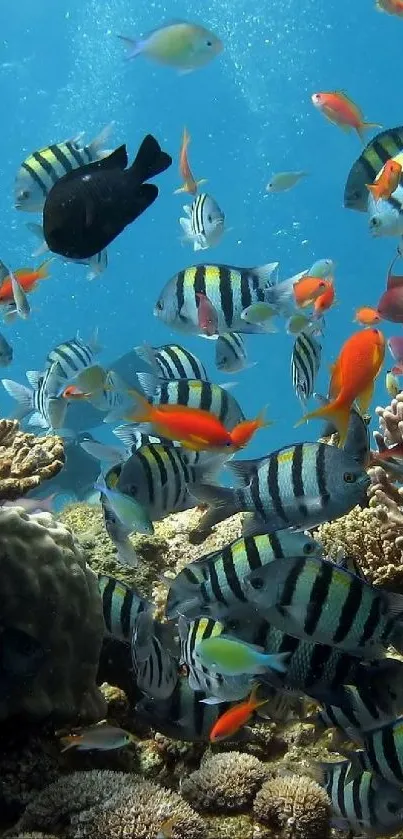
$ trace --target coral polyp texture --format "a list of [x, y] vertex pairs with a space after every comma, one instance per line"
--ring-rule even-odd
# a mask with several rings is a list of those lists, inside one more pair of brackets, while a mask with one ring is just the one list
[[331, 806], [326, 792], [314, 781], [308, 778], [291, 775], [289, 776], [277, 776], [266, 781], [257, 795], [254, 804], [254, 814], [256, 819], [274, 830], [276, 839], [327, 839], [330, 835]]
[[268, 776], [268, 768], [254, 756], [236, 751], [208, 756], [202, 761], [200, 768], [182, 781], [181, 788], [181, 793], [192, 806], [201, 811], [210, 811], [214, 813], [225, 812], [242, 812], [251, 804], [256, 793]]
[[59, 473], [63, 466], [65, 461], [63, 442], [61, 438], [53, 435], [40, 437], [21, 431], [17, 420], [0, 419], [0, 501], [17, 499], [31, 490], [36, 488], [44, 481], [52, 478]]
[[0, 590], [2, 594], [0, 605], [0, 626], [9, 630], [17, 629], [42, 651], [42, 659], [37, 671], [29, 681], [18, 682], [18, 691], [2, 691], [0, 697], [0, 720], [13, 715], [23, 715], [25, 719], [45, 718], [50, 715], [57, 720], [72, 719], [79, 715], [84, 719], [99, 719], [105, 711], [105, 703], [95, 683], [104, 629], [102, 607], [96, 576], [86, 564], [84, 556], [70, 530], [47, 513], [29, 514], [17, 507], [0, 509]]

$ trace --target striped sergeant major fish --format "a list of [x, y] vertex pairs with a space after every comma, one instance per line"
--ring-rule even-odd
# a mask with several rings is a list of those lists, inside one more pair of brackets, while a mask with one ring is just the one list
[[214, 481], [227, 458], [226, 454], [213, 455], [195, 458], [193, 451], [190, 455], [184, 449], [169, 444], [149, 443], [134, 451], [121, 467], [116, 487], [121, 492], [136, 499], [148, 513], [152, 521], [158, 521], [175, 512], [180, 512], [197, 506], [197, 501], [192, 493], [193, 486], [209, 476]]
[[198, 379], [202, 381], [209, 381], [206, 369], [202, 363], [195, 355], [185, 348], [178, 344], [165, 345], [155, 348], [143, 343], [143, 345], [135, 348], [137, 355], [147, 364], [151, 366], [155, 375], [160, 378], [168, 380], [179, 379]]
[[317, 375], [321, 364], [322, 346], [312, 333], [312, 329], [307, 328], [299, 333], [294, 343], [291, 358], [291, 375], [293, 387], [296, 395], [305, 408], [307, 400], [313, 395]]
[[351, 763], [347, 760], [320, 764], [316, 772], [319, 781], [326, 791], [332, 804], [333, 814], [332, 824], [337, 828], [343, 830], [352, 830], [358, 834], [366, 834], [373, 837], [389, 835], [398, 831], [403, 822], [403, 791], [392, 785], [368, 771], [361, 772], [355, 779], [349, 782], [348, 777]]
[[88, 146], [80, 144], [83, 134], [79, 134], [77, 137], [48, 146], [32, 153], [23, 161], [16, 177], [14, 193], [16, 209], [28, 212], [40, 212], [43, 208], [46, 197], [56, 181], [69, 172], [84, 165], [101, 159], [108, 156], [112, 152], [103, 148], [113, 127], [113, 122], [103, 129], [100, 133]]
[[278, 558], [297, 555], [302, 556], [321, 555], [322, 547], [311, 536], [289, 530], [284, 530], [270, 534], [252, 535], [240, 538], [219, 550], [198, 559], [184, 567], [171, 583], [167, 599], [166, 614], [170, 620], [180, 614], [188, 616], [200, 613], [212, 615], [217, 618], [219, 614], [227, 614], [229, 610], [248, 605], [247, 592], [244, 582], [250, 572]]
[[180, 217], [179, 222], [184, 233], [184, 241], [188, 242], [193, 245], [194, 251], [204, 250], [219, 244], [225, 229], [225, 216], [215, 200], [208, 193], [200, 193], [195, 199], [191, 205], [184, 205], [183, 208], [186, 217]]
[[225, 388], [215, 384], [197, 379], [160, 380], [150, 373], [138, 373], [137, 375], [142, 388], [152, 404], [179, 405], [201, 409], [216, 415], [227, 430], [232, 430], [239, 422], [246, 419], [237, 401]]
[[26, 375], [31, 388], [9, 379], [0, 380], [8, 394], [17, 401], [18, 406], [15, 415], [19, 420], [29, 416], [28, 425], [59, 432], [63, 427], [68, 403], [61, 397], [56, 396], [49, 392], [49, 379], [53, 374], [53, 366], [51, 366], [42, 374], [36, 371], [27, 371]]
[[[362, 731], [391, 720], [395, 717], [398, 710], [403, 711], [403, 705], [400, 700], [400, 705], [393, 700], [388, 704], [383, 701], [382, 689], [376, 689], [376, 685], [367, 683], [363, 684], [358, 683], [357, 685], [343, 685], [338, 692], [338, 706], [325, 704], [318, 713], [317, 720], [326, 728], [333, 727], [342, 732], [347, 739], [359, 740]], [[396, 665], [403, 665], [399, 660], [395, 660]], [[401, 679], [401, 670], [399, 666], [400, 677]]]
[[186, 334], [203, 335], [199, 325], [198, 310], [199, 294], [206, 296], [213, 306], [218, 318], [217, 329], [218, 334], [234, 331], [242, 333], [265, 333], [271, 327], [266, 324], [250, 324], [241, 318], [242, 312], [253, 303], [264, 301], [267, 295], [267, 291], [273, 284], [273, 278], [279, 263], [270, 263], [256, 268], [241, 268], [225, 265], [203, 265], [192, 266], [181, 271], [169, 280], [163, 289], [154, 309], [154, 315], [168, 326]]
[[384, 722], [379, 725], [361, 733], [357, 737], [357, 741], [364, 751], [359, 750], [348, 755], [352, 763], [347, 778], [351, 780], [362, 769], [372, 772], [394, 786], [403, 787], [403, 716]]
[[218, 370], [227, 373], [236, 373], [253, 365], [247, 363], [247, 352], [245, 342], [240, 334], [233, 332], [229, 332], [218, 336], [216, 343], [215, 363]]
[[195, 649], [203, 640], [218, 636], [225, 630], [223, 624], [209, 618], [201, 617], [192, 622], [188, 622], [184, 617], [179, 617], [178, 628], [181, 645], [181, 661], [187, 666], [189, 687], [193, 690], [205, 692], [208, 696], [201, 701], [207, 704], [218, 704], [225, 701], [234, 701], [242, 699], [250, 693], [252, 686], [256, 676], [246, 674], [239, 676], [224, 676], [215, 669], [207, 667], [201, 663], [196, 654]]
[[399, 650], [403, 649], [403, 596], [376, 588], [352, 572], [328, 560], [315, 557], [286, 557], [279, 560], [275, 560], [256, 571], [251, 572], [245, 584], [248, 590], [248, 598], [264, 616], [280, 629], [295, 634], [302, 639], [328, 644], [364, 659], [374, 660], [383, 657], [389, 644]]
[[[138, 557], [129, 536], [131, 531], [123, 524], [115, 513], [106, 495], [101, 492], [100, 497], [104, 521], [106, 531], [116, 550], [118, 560], [123, 566], [136, 567], [138, 564]], [[123, 465], [120, 463], [110, 469], [106, 474], [104, 480], [109, 489], [116, 489], [120, 473]]]
[[179, 648], [177, 657], [171, 652], [169, 640], [167, 644], [167, 633], [170, 632], [170, 628], [153, 619], [151, 612], [143, 610], [136, 618], [131, 641], [131, 648], [134, 679], [139, 690], [148, 696], [156, 700], [169, 699], [175, 689], [179, 675]]
[[107, 634], [123, 642], [130, 643], [132, 633], [138, 614], [152, 609], [151, 604], [137, 593], [133, 588], [114, 578], [103, 574], [98, 574], [98, 584], [102, 600], [105, 629]]
[[260, 459], [228, 462], [227, 467], [242, 481], [243, 486], [237, 489], [202, 485], [192, 488], [196, 497], [209, 504], [210, 508], [200, 521], [199, 530], [204, 531], [238, 512], [254, 513], [253, 521], [247, 526], [247, 532], [272, 532], [290, 527], [300, 530], [311, 529], [319, 524], [344, 515], [364, 499], [370, 480], [364, 468], [348, 453], [339, 448], [322, 443], [307, 442], [284, 447]]
[[93, 335], [86, 344], [77, 333], [76, 337], [62, 343], [58, 345], [47, 354], [46, 361], [46, 369], [52, 368], [48, 376], [48, 390], [51, 395], [58, 396], [65, 385], [76, 377], [83, 370], [93, 365], [95, 356], [101, 352], [102, 348], [98, 339], [98, 329], [96, 329]]

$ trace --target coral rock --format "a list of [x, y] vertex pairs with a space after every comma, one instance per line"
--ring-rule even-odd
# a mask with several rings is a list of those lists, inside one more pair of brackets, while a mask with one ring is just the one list
[[281, 829], [281, 833], [276, 833], [277, 839], [327, 839], [330, 835], [331, 804], [325, 791], [314, 781], [306, 777], [299, 777], [294, 775], [284, 777], [278, 776], [266, 781], [256, 797], [254, 804], [254, 813], [257, 820], [277, 831]]
[[254, 756], [235, 751], [207, 756], [202, 762], [200, 768], [182, 781], [181, 794], [198, 810], [216, 812], [240, 812], [250, 805], [256, 793], [269, 774], [265, 765]]
[[95, 683], [104, 630], [102, 606], [96, 575], [87, 567], [82, 553], [69, 530], [47, 513], [28, 514], [20, 508], [12, 507], [0, 510], [0, 589], [2, 593], [0, 612], [0, 625], [15, 627], [26, 632], [42, 646], [44, 658], [36, 675], [23, 686], [19, 682], [18, 689], [0, 698], [0, 720], [15, 714], [21, 714], [26, 718], [44, 718], [49, 715], [66, 720], [80, 716], [85, 719], [99, 720], [105, 712], [106, 703]]
[[56, 436], [37, 437], [33, 434], [20, 431], [18, 422], [14, 420], [8, 420], [0, 419], [0, 501], [17, 499], [38, 486], [45, 480], [52, 478], [62, 469], [65, 459], [62, 439]]

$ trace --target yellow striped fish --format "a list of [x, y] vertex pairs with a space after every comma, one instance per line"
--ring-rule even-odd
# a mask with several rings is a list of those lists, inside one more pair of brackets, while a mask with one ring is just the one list
[[63, 141], [35, 151], [24, 160], [16, 176], [14, 193], [16, 209], [31, 212], [40, 212], [43, 208], [46, 197], [55, 182], [67, 173], [84, 165], [108, 156], [111, 152], [103, 148], [113, 126], [112, 122], [103, 129], [97, 137], [87, 146], [80, 146], [81, 134], [75, 138]]

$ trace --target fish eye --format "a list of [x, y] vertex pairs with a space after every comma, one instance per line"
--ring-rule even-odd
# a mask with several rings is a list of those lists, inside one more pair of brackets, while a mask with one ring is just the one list
[[255, 579], [251, 579], [250, 582], [251, 587], [257, 590], [261, 590], [264, 586], [264, 582], [262, 578], [256, 577]]
[[30, 194], [30, 191], [28, 190], [23, 190], [19, 193], [18, 198], [21, 199], [25, 199], [29, 198]]
[[208, 47], [210, 47], [214, 44], [211, 43], [213, 42], [209, 40], [206, 42]]
[[135, 497], [137, 495], [138, 487], [135, 485], [129, 485], [128, 489], [127, 489], [125, 494], [128, 494]]
[[312, 543], [309, 542], [305, 544], [304, 547], [303, 551], [304, 555], [308, 555], [314, 552], [316, 546]]
[[228, 447], [232, 446], [232, 442], [231, 441], [227, 441], [225, 445]]
[[355, 483], [356, 481], [356, 476], [354, 473], [350, 472], [346, 472], [343, 476], [343, 480], [347, 483]]
[[156, 308], [157, 310], [162, 311], [164, 307], [164, 304], [162, 300], [158, 300], [157, 305], [156, 303]]
[[211, 223], [212, 223], [212, 216], [210, 215], [208, 215], [208, 222]]

